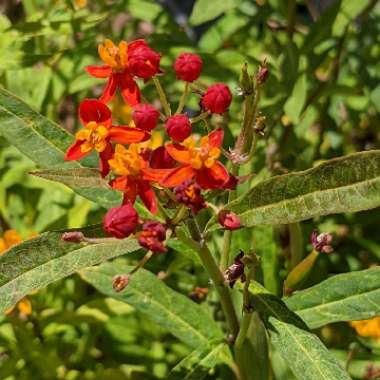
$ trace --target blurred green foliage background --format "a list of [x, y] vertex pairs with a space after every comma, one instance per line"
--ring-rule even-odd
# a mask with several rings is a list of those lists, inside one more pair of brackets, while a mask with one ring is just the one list
[[[99, 62], [96, 45], [106, 37], [112, 40], [146, 38], [151, 46], [162, 54], [162, 67], [166, 74], [161, 80], [171, 99], [179, 100], [183, 84], [175, 81], [172, 64], [177, 54], [183, 51], [197, 51], [204, 61], [203, 84], [226, 81], [235, 95], [227, 120], [226, 148], [239, 132], [241, 104], [238, 94], [238, 81], [242, 63], [247, 62], [251, 72], [256, 71], [260, 62], [267, 60], [270, 73], [260, 103], [261, 114], [266, 117], [266, 130], [252, 166], [246, 169], [246, 174], [255, 173], [254, 182], [278, 174], [309, 168], [325, 159], [350, 153], [380, 147], [380, 4], [372, 0], [301, 1], [265, 0], [200, 0], [194, 1], [152, 0], [93, 1], [5, 0], [0, 5], [0, 83], [41, 113], [56, 121], [72, 133], [78, 128], [77, 109], [82, 98], [99, 96], [103, 82], [88, 76], [83, 67]], [[9, 316], [0, 317], [0, 379], [21, 380], [165, 379], [169, 369], [188, 353], [189, 349], [125, 304], [103, 297], [75, 275], [31, 296], [32, 312], [27, 316], [15, 309]], [[2, 231], [13, 227], [26, 238], [32, 233], [98, 223], [105, 211], [62, 186], [27, 175], [35, 165], [0, 137], [0, 213]], [[331, 274], [366, 268], [380, 261], [379, 209], [352, 215], [331, 216], [303, 223], [305, 254], [310, 232], [317, 224], [321, 230], [334, 232], [337, 236], [335, 253], [320, 260], [307, 286], [317, 282]], [[354, 331], [346, 323], [322, 328], [319, 333], [326, 344], [344, 361], [349, 351], [356, 349], [350, 371], [355, 379], [365, 379], [369, 363], [380, 365], [380, 343], [356, 337]], [[280, 227], [275, 233], [278, 239], [272, 240], [273, 231], [258, 227], [254, 233], [256, 248], [264, 261], [260, 275], [268, 289], [279, 294], [282, 280], [286, 273], [287, 237]], [[166, 281], [173, 287], [187, 295], [195, 286], [208, 286], [204, 273], [185, 256], [174, 252], [150, 264], [152, 272], [168, 271]], [[280, 359], [275, 357], [273, 372], [276, 380], [291, 380], [292, 376]], [[253, 242], [250, 235], [239, 234], [233, 241], [234, 252], [248, 247]], [[157, 101], [153, 85], [148, 82], [143, 90], [147, 100]], [[121, 121], [128, 118], [130, 110], [115, 103]], [[193, 97], [187, 111], [190, 115], [198, 111], [197, 97]], [[208, 376], [216, 380], [226, 368]], [[222, 241], [215, 239], [214, 246], [219, 247]]]

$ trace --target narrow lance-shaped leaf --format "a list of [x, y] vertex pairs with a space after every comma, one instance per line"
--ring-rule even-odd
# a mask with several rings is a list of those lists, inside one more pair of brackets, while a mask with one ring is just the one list
[[[64, 129], [32, 109], [24, 102], [19, 98], [4, 89], [0, 87], [0, 134], [5, 138], [21, 152], [27, 156], [41, 168], [58, 168], [62, 169], [81, 168], [80, 164], [76, 162], [64, 162], [65, 151], [73, 139]], [[83, 186], [76, 186], [75, 182], [70, 180], [70, 184], [65, 183], [79, 194], [106, 207], [110, 207], [121, 203], [121, 194], [111, 189], [99, 188], [83, 188]]]
[[257, 294], [252, 295], [251, 302], [259, 313], [266, 324], [272, 344], [281, 355], [291, 369], [298, 380], [350, 380], [349, 376], [339, 364], [336, 359], [321, 342], [317, 336], [309, 332], [306, 326], [300, 318], [290, 310], [286, 306], [280, 299], [252, 285], [250, 291]]
[[[111, 240], [100, 244], [82, 245], [61, 241], [62, 231], [44, 233], [39, 236], [21, 243], [11, 248], [0, 257], [0, 314], [31, 292], [39, 289], [53, 282], [70, 275], [81, 269], [98, 264], [115, 257], [138, 250], [140, 247], [135, 239]], [[98, 227], [83, 230], [86, 236], [97, 235], [102, 231]]]
[[167, 380], [203, 380], [216, 365], [223, 363], [225, 357], [229, 357], [230, 353], [226, 343], [220, 343], [217, 345], [208, 345], [200, 347], [187, 356], [172, 369], [168, 376]]
[[111, 263], [107, 263], [98, 267], [86, 269], [80, 272], [82, 278], [91, 284], [102, 293], [125, 302], [133, 306], [147, 317], [159, 325], [165, 328], [175, 336], [189, 345], [196, 348], [200, 346], [207, 345], [210, 340], [223, 340], [223, 334], [216, 323], [205, 309], [188, 298], [168, 287], [152, 273], [146, 270], [141, 269], [133, 275], [126, 289], [120, 293], [116, 293], [112, 288], [112, 279], [115, 275], [129, 272], [132, 268], [128, 266]]
[[373, 318], [380, 315], [380, 266], [366, 270], [348, 273], [334, 276], [308, 289], [297, 292], [285, 301], [288, 307], [299, 315], [307, 324], [311, 328], [317, 328], [327, 324], [335, 322], [356, 320]]
[[101, 177], [99, 170], [92, 168], [76, 168], [72, 169], [49, 169], [34, 171], [30, 173], [35, 176], [43, 178], [49, 180], [62, 183], [70, 187], [83, 188], [87, 189], [91, 188], [108, 189], [110, 188], [107, 181]]
[[231, 210], [239, 215], [242, 225], [249, 226], [264, 224], [288, 224], [322, 215], [347, 212], [355, 212], [380, 206], [380, 150], [362, 152], [331, 160], [309, 170], [274, 177], [255, 186], [236, 200], [226, 205], [224, 209]]

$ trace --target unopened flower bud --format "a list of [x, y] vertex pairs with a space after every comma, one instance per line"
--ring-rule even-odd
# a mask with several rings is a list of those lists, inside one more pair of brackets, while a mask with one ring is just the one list
[[234, 212], [226, 210], [223, 210], [219, 212], [218, 217], [218, 221], [225, 229], [230, 230], [235, 230], [240, 228], [241, 227], [241, 223], [239, 218]]
[[224, 189], [235, 190], [239, 182], [238, 178], [235, 176], [231, 174], [230, 173], [229, 178], [223, 186]]
[[134, 109], [132, 116], [134, 122], [136, 127], [144, 130], [149, 131], [153, 130], [157, 125], [159, 117], [159, 112], [156, 108], [149, 104], [138, 104]]
[[254, 88], [252, 78], [249, 74], [248, 71], [248, 66], [246, 62], [242, 67], [239, 83], [242, 95], [247, 95], [252, 93]]
[[223, 274], [224, 280], [232, 288], [237, 280], [240, 278], [243, 282], [245, 281], [244, 268], [244, 264], [241, 260], [244, 255], [243, 251], [240, 254], [235, 257], [233, 264], [232, 264], [227, 268]]
[[140, 232], [138, 241], [141, 246], [155, 253], [163, 253], [167, 252], [167, 250], [163, 243], [166, 237], [166, 230], [165, 226], [161, 223], [156, 221], [146, 221], [142, 227], [142, 231]]
[[144, 40], [137, 40], [128, 45], [128, 67], [131, 73], [136, 76], [145, 79], [149, 79], [160, 71], [159, 64], [160, 66], [160, 55], [156, 52], [150, 48]]
[[261, 84], [265, 83], [269, 75], [269, 70], [266, 61], [265, 61], [260, 65], [259, 70], [256, 76], [256, 80], [257, 84]]
[[315, 229], [312, 233], [311, 238], [311, 242], [314, 249], [318, 252], [329, 254], [329, 253], [333, 252], [333, 248], [331, 245], [333, 239], [332, 234], [328, 233], [323, 233], [319, 234]]
[[165, 147], [166, 146], [160, 146], [151, 152], [150, 161], [150, 167], [155, 169], [159, 169], [174, 168], [176, 164], [176, 161], [170, 156]]
[[201, 194], [201, 189], [199, 185], [191, 180], [186, 180], [180, 185], [174, 188], [174, 193], [178, 202], [183, 204], [190, 208], [194, 213], [198, 213], [202, 209], [206, 207], [206, 205], [203, 197]]
[[186, 115], [180, 114], [179, 115], [175, 115], [168, 118], [165, 125], [166, 126], [167, 134], [175, 141], [181, 142], [191, 135], [191, 124], [189, 119]]
[[82, 242], [84, 240], [84, 236], [82, 232], [78, 231], [70, 231], [63, 233], [61, 237], [61, 240], [66, 241], [64, 242], [78, 243]]
[[125, 289], [128, 285], [129, 284], [130, 276], [129, 274], [120, 274], [113, 277], [112, 284], [113, 290], [116, 292], [120, 292]]
[[177, 58], [175, 62], [174, 67], [177, 78], [183, 80], [187, 82], [192, 82], [196, 80], [200, 75], [202, 68], [202, 64], [203, 64], [201, 59], [198, 55], [190, 53], [181, 53]]
[[209, 87], [206, 91], [202, 98], [201, 103], [203, 107], [207, 110], [211, 111], [213, 113], [221, 114], [227, 111], [231, 103], [232, 99], [232, 95], [229, 89], [225, 84], [221, 83], [217, 83]]
[[120, 239], [125, 238], [134, 233], [137, 227], [138, 223], [138, 215], [136, 211], [130, 203], [117, 207], [109, 209], [105, 216], [103, 220], [103, 227], [104, 231], [113, 236]]

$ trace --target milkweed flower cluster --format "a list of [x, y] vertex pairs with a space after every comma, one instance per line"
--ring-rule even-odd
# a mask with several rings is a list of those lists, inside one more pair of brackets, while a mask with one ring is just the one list
[[[235, 181], [221, 161], [222, 155], [223, 129], [215, 129], [201, 136], [194, 134], [192, 126], [194, 122], [183, 110], [189, 86], [194, 84], [201, 74], [203, 63], [200, 56], [190, 53], [183, 53], [178, 56], [173, 65], [176, 78], [186, 83], [186, 89], [176, 113], [172, 115], [169, 103], [161, 104], [165, 114], [151, 104], [147, 103], [141, 95], [139, 78], [146, 82], [152, 79], [156, 85], [162, 103], [167, 100], [162, 98], [163, 91], [156, 75], [162, 74], [160, 67], [161, 55], [150, 47], [143, 39], [130, 42], [122, 41], [117, 45], [107, 39], [98, 48], [99, 57], [104, 64], [87, 66], [86, 71], [92, 76], [107, 81], [99, 99], [84, 99], [79, 106], [79, 118], [83, 127], [76, 133], [74, 142], [67, 150], [64, 160], [80, 160], [94, 151], [99, 155], [99, 169], [102, 176], [107, 178], [111, 187], [123, 193], [123, 205], [110, 209], [105, 216], [103, 225], [106, 233], [120, 239], [135, 234], [141, 246], [155, 253], [166, 252], [165, 244], [167, 225], [154, 221], [141, 219], [134, 207], [135, 202], [138, 197], [145, 206], [152, 214], [156, 214], [159, 208], [158, 193], [166, 189], [179, 206], [186, 207], [196, 213], [206, 207], [203, 195], [204, 191], [231, 189], [231, 184]], [[194, 92], [201, 96], [199, 100], [200, 107], [198, 121], [208, 118], [214, 113], [221, 114], [227, 111], [232, 101], [232, 95], [227, 85], [217, 82], [202, 92], [198, 89]], [[126, 125], [115, 125], [111, 109], [107, 105], [114, 97], [118, 90], [126, 105], [131, 106], [131, 121]], [[153, 148], [153, 136], [156, 130], [162, 130], [165, 136], [160, 145]]]

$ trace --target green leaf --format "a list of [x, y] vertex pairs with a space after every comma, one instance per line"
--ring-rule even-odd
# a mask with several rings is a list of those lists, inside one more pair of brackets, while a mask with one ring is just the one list
[[341, 0], [341, 7], [338, 15], [333, 25], [332, 31], [333, 37], [339, 37], [343, 35], [345, 31], [347, 25], [352, 21], [370, 4], [371, 0], [358, 0], [354, 1], [350, 0]]
[[281, 300], [274, 296], [266, 293], [262, 290], [257, 290], [254, 286], [250, 286], [250, 291], [255, 293], [250, 300], [266, 324], [272, 344], [289, 366], [298, 380], [349, 380], [350, 378], [340, 365], [337, 360], [327, 349], [322, 343], [317, 336], [309, 332], [301, 319], [286, 307], [286, 306]]
[[[69, 276], [79, 270], [127, 253], [133, 252], [141, 248], [135, 239], [113, 240], [107, 242], [85, 246], [61, 241], [62, 231], [44, 233], [37, 237], [23, 242], [11, 248], [0, 257], [0, 314], [13, 305], [19, 300], [28, 294], [62, 278]], [[82, 230], [86, 236], [99, 236], [102, 232], [98, 226]]]
[[334, 276], [308, 289], [297, 292], [285, 301], [288, 307], [299, 315], [307, 324], [311, 328], [317, 328], [333, 322], [369, 319], [380, 315], [380, 266], [366, 270], [348, 273]]
[[230, 352], [225, 342], [214, 346], [209, 345], [200, 347], [188, 355], [172, 369], [168, 376], [167, 380], [203, 380], [213, 368], [224, 361], [223, 357], [230, 357]]
[[262, 224], [288, 224], [322, 215], [347, 212], [355, 212], [380, 206], [380, 150], [362, 152], [330, 160], [314, 168], [304, 171], [274, 177], [258, 184], [234, 201], [226, 205], [224, 209], [233, 211], [239, 215], [242, 225], [249, 227]]
[[225, 0], [222, 2], [218, 0], [197, 0], [193, 8], [192, 13], [189, 20], [191, 24], [195, 26], [216, 18], [228, 10], [232, 9], [238, 5], [238, 1], [234, 0]]
[[259, 226], [253, 229], [253, 234], [254, 246], [257, 254], [260, 258], [260, 262], [263, 274], [263, 281], [265, 288], [274, 294], [278, 294], [280, 290], [280, 280], [278, 275], [279, 267], [278, 246], [277, 246], [274, 234], [274, 230], [272, 226]]
[[[76, 162], [65, 162], [64, 157], [66, 149], [71, 143], [73, 138], [62, 128], [33, 110], [25, 103], [20, 99], [1, 87], [0, 90], [0, 134], [5, 138], [21, 152], [27, 156], [41, 168], [81, 168], [80, 164]], [[72, 189], [79, 194], [107, 208], [121, 203], [121, 193], [108, 189], [101, 188], [99, 189], [78, 188], [73, 185]]]
[[286, 102], [284, 106], [284, 110], [289, 119], [293, 124], [297, 124], [299, 122], [302, 110], [306, 101], [307, 91], [307, 79], [306, 74], [301, 74], [295, 84], [292, 92], [289, 98]]
[[284, 322], [276, 318], [270, 318], [269, 322], [272, 326], [270, 334], [272, 343], [280, 353], [287, 363], [295, 375], [300, 380], [350, 380], [349, 376], [339, 364], [335, 357], [329, 352], [316, 335], [311, 334], [311, 333], [292, 324]]
[[112, 288], [112, 278], [116, 275], [122, 273], [128, 273], [133, 267], [108, 263], [95, 268], [90, 268], [80, 272], [83, 279], [92, 285], [102, 293], [130, 304], [158, 325], [165, 328], [179, 339], [191, 346], [196, 348], [203, 345], [207, 345], [210, 340], [223, 340], [223, 335], [219, 327], [206, 310], [186, 297], [168, 287], [152, 273], [143, 269], [134, 274], [127, 287], [124, 292], [116, 293]]
[[83, 188], [92, 188], [109, 189], [108, 182], [101, 177], [99, 170], [92, 168], [75, 168], [73, 169], [48, 169], [30, 172], [30, 174], [39, 177], [49, 180], [62, 183], [70, 187]]

